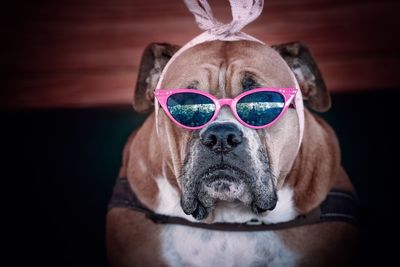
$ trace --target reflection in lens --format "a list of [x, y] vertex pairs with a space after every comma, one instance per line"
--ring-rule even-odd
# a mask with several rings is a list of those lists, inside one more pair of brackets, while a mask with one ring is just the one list
[[173, 118], [183, 125], [190, 127], [196, 127], [201, 126], [205, 124], [211, 119], [214, 114], [215, 110], [215, 105], [212, 100], [205, 96], [199, 94], [193, 93], [178, 93], [170, 96], [167, 101], [167, 107]]
[[245, 122], [250, 125], [255, 126], [261, 126], [266, 125], [270, 123], [279, 116], [283, 109], [284, 105], [284, 97], [280, 93], [274, 92], [255, 92], [257, 93], [250, 94], [240, 99], [237, 104], [236, 109], [239, 117]]

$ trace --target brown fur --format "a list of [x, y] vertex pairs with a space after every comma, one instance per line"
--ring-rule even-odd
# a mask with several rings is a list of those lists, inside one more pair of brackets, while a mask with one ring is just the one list
[[302, 258], [299, 263], [299, 266], [304, 266], [308, 267], [313, 266], [342, 266], [352, 266], [355, 255], [357, 252], [357, 245], [356, 241], [357, 229], [352, 225], [341, 222], [329, 222], [321, 224], [299, 227], [277, 232], [279, 235], [289, 247], [293, 249], [300, 254]]
[[[148, 207], [153, 208], [156, 203], [155, 197], [158, 193], [158, 188], [153, 178], [161, 174], [161, 165], [155, 163], [161, 162], [162, 157], [154, 130], [154, 117], [152, 114], [137, 132], [135, 138], [130, 139], [124, 151], [124, 166], [121, 168], [126, 170], [127, 177], [134, 191], [142, 202]], [[145, 157], [142, 155], [148, 155]]]
[[286, 179], [286, 184], [294, 188], [294, 199], [297, 209], [302, 213], [306, 213], [310, 211], [323, 201], [327, 193], [331, 188], [335, 178], [338, 173], [340, 164], [339, 160], [340, 154], [338, 143], [335, 135], [332, 129], [320, 118], [312, 115], [309, 111], [305, 110], [305, 125], [303, 141], [298, 155], [291, 171]]

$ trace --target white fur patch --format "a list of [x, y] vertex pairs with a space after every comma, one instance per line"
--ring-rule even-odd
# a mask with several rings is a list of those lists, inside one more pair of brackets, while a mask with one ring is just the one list
[[168, 181], [164, 176], [160, 176], [155, 179], [159, 190], [158, 201], [158, 205], [154, 212], [158, 213], [173, 216], [183, 217], [184, 218], [191, 221], [197, 221], [193, 217], [185, 214], [182, 209], [180, 203], [180, 196], [176, 190]]
[[278, 235], [273, 232], [227, 232], [207, 230], [183, 226], [177, 226], [169, 225], [164, 227], [162, 234], [162, 249], [164, 257], [169, 266], [179, 267], [180, 266], [205, 266], [209, 267], [252, 266], [295, 266], [299, 256], [287, 248], [280, 239]]
[[[215, 231], [176, 225], [164, 225], [162, 231], [161, 237], [162, 253], [164, 258], [170, 266], [245, 266], [253, 265], [270, 266], [294, 266], [299, 256], [284, 245], [277, 234], [271, 231], [259, 232], [229, 232]], [[278, 191], [278, 200], [276, 208], [264, 216], [257, 216], [251, 212], [249, 208], [228, 203], [224, 206], [219, 206], [209, 215], [213, 218], [212, 222], [244, 222], [254, 218], [270, 223], [283, 222], [294, 218], [297, 214], [294, 207], [292, 198], [293, 194], [293, 190], [287, 187]], [[183, 217], [189, 220], [194, 221], [193, 217], [184, 214], [180, 205], [180, 198], [178, 193], [170, 184], [165, 177], [159, 177], [156, 179], [160, 192], [158, 198], [158, 205], [156, 212], [173, 216]]]
[[262, 219], [263, 222], [270, 223], [276, 223], [288, 221], [294, 219], [298, 214], [298, 213], [295, 208], [293, 200], [293, 190], [289, 187], [285, 187], [277, 191], [278, 197], [278, 201], [276, 206], [275, 209], [269, 212], [268, 215], [263, 218]]

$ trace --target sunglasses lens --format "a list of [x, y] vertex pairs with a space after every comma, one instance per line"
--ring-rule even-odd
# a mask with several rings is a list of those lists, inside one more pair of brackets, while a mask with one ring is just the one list
[[270, 123], [277, 118], [282, 111], [284, 107], [285, 102], [284, 97], [280, 93], [274, 92], [257, 92], [248, 95], [244, 97], [239, 100], [236, 106], [237, 113], [240, 118], [245, 122], [250, 125], [255, 126], [262, 126], [266, 125]]
[[167, 106], [170, 113], [174, 119], [183, 125], [189, 127], [198, 127], [203, 125], [207, 123], [213, 116], [216, 108], [214, 102], [209, 98], [205, 96], [199, 94], [193, 93], [177, 93], [170, 96], [167, 101]]

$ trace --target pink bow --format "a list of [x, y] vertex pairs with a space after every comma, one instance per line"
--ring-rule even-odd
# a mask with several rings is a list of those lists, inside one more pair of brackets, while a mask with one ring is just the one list
[[227, 36], [234, 35], [238, 33], [248, 24], [255, 20], [261, 13], [263, 8], [264, 0], [228, 0], [231, 6], [232, 16], [232, 20], [229, 24], [225, 24], [219, 21], [214, 17], [210, 6], [207, 0], [183, 0], [188, 8], [193, 14], [198, 25], [201, 29], [206, 30], [211, 34], [216, 35], [222, 35]]

